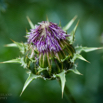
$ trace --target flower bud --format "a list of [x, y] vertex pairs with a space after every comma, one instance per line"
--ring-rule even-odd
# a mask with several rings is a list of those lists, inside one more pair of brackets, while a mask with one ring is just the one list
[[39, 62], [38, 65], [36, 74], [38, 74], [38, 71], [40, 71], [40, 68], [42, 68], [41, 72], [39, 72], [39, 74], [41, 74], [45, 77], [51, 77], [55, 72], [55, 74], [59, 73], [63, 71], [63, 69], [67, 70], [72, 67], [73, 63], [71, 63], [70, 59], [72, 58], [75, 51], [73, 47], [69, 42], [67, 38], [71, 35], [66, 34], [66, 32], [64, 32], [57, 24], [50, 22], [46, 21], [42, 21], [44, 22], [38, 23], [40, 25], [36, 25], [35, 28], [36, 29], [31, 29], [29, 33], [28, 34], [30, 35], [27, 35], [28, 41], [29, 44], [33, 46], [32, 47], [33, 50], [35, 46], [38, 52], [37, 56], [38, 60], [37, 62]]
[[[18, 47], [21, 53], [22, 53], [22, 57], [18, 57], [18, 58], [7, 61], [1, 62], [2, 63], [20, 63], [22, 67], [30, 70], [28, 73], [29, 75], [26, 81], [22, 90], [21, 94], [21, 96], [23, 92], [30, 83], [32, 81], [35, 79], [39, 78], [43, 78], [45, 80], [49, 79], [50, 80], [58, 78], [61, 83], [62, 92], [62, 96], [63, 98], [63, 94], [66, 80], [65, 76], [67, 72], [73, 72], [76, 74], [81, 75], [81, 73], [76, 69], [78, 65], [74, 64], [76, 59], [80, 59], [84, 61], [89, 62], [81, 55], [79, 54], [83, 51], [86, 52], [95, 51], [93, 50], [103, 49], [103, 48], [91, 47], [86, 47], [78, 46], [74, 48], [72, 44], [73, 44], [75, 37], [76, 28], [77, 28], [79, 21], [78, 21], [76, 25], [70, 34], [69, 36], [65, 31], [67, 31], [73, 23], [76, 18], [75, 16], [63, 29], [63, 30], [56, 24], [51, 22], [45, 21], [42, 22], [35, 26], [35, 28], [29, 18], [28, 19], [30, 25], [32, 29], [30, 31], [26, 37], [28, 38], [28, 42], [24, 43], [21, 43], [13, 41], [14, 43], [6, 45], [8, 47]], [[76, 53], [75, 51], [76, 49]]]

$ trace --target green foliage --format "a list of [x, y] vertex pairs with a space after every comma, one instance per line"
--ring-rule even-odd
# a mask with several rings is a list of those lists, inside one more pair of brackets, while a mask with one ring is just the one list
[[75, 48], [77, 53], [80, 54], [83, 50], [85, 52], [89, 52], [100, 49], [103, 49], [103, 47], [98, 47], [100, 48], [94, 47], [88, 47], [76, 46]]
[[63, 98], [63, 94], [65, 85], [66, 80], [65, 75], [65, 71], [63, 71], [59, 74], [56, 74], [56, 76], [60, 78], [62, 91], [62, 96]]
[[2, 62], [0, 63], [21, 63], [22, 59], [23, 58], [16, 58], [18, 59], [14, 59]]
[[76, 52], [71, 60], [71, 62], [73, 62], [74, 63], [76, 59], [80, 59], [84, 61], [89, 62], [83, 57], [81, 57], [83, 56], [77, 53]]
[[79, 75], [83, 75], [77, 70], [77, 66], [78, 65], [74, 64], [73, 68], [68, 70], [68, 72], [72, 71], [74, 73]]
[[23, 88], [21, 93], [20, 96], [21, 96], [24, 91], [30, 83], [30, 82], [34, 80], [34, 79], [41, 78], [41, 75], [35, 75], [30, 72], [29, 75], [29, 76], [26, 81]]
[[29, 18], [28, 16], [27, 19], [31, 28], [31, 29], [35, 29], [35, 27]]
[[65, 32], [70, 28], [77, 17], [76, 15], [64, 28], [63, 26], [63, 29]]
[[71, 33], [70, 32], [70, 37], [68, 38], [70, 42], [70, 44], [74, 44], [73, 43], [75, 39], [75, 33], [79, 22], [79, 20]]

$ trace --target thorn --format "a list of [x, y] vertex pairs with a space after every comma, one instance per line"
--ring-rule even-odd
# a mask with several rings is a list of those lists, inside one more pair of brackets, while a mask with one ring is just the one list
[[21, 96], [23, 92], [23, 90], [20, 95], [20, 98]]
[[27, 19], [32, 30], [33, 29], [35, 28], [35, 27], [27, 15]]
[[77, 14], [73, 19], [74, 21], [77, 17]]
[[80, 21], [79, 19], [76, 25], [78, 26], [78, 25]]
[[16, 42], [14, 40], [10, 39], [12, 42]]
[[49, 22], [48, 16], [46, 14], [46, 20]]
[[88, 62], [89, 63], [91, 62], [87, 61], [84, 57], [84, 61]]
[[26, 27], [26, 29], [26, 34], [28, 31]]
[[30, 20], [28, 16], [27, 15], [27, 19], [30, 23]]
[[5, 62], [0, 62], [0, 63], [4, 63]]
[[7, 47], [7, 43], [6, 45], [3, 46], [6, 47]]
[[85, 60], [86, 62], [91, 63], [89, 61]]
[[24, 36], [22, 37], [26, 38], [28, 37]]
[[99, 49], [103, 49], [103, 47], [98, 47], [100, 48], [96, 48]]
[[59, 21], [59, 25], [61, 28], [61, 21]]
[[63, 98], [63, 91], [62, 93], [62, 100]]

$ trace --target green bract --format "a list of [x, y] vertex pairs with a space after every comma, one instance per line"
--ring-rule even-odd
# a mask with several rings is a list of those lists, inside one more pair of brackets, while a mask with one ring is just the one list
[[[26, 68], [29, 72], [28, 71], [29, 76], [26, 81], [25, 83], [21, 95], [23, 92], [32, 80], [39, 78], [43, 78], [45, 80], [50, 80], [58, 78], [61, 82], [62, 94], [63, 96], [63, 93], [65, 85], [66, 79], [65, 77], [66, 73], [73, 71], [76, 75], [77, 74], [81, 75], [81, 73], [76, 69], [77, 67], [76, 63], [75, 65], [75, 60], [77, 59], [81, 59], [81, 60], [89, 62], [81, 55], [80, 54], [82, 51], [87, 52], [93, 51], [95, 50], [102, 49], [100, 48], [85, 47], [79, 46], [73, 47], [74, 37], [75, 39], [75, 33], [78, 25], [78, 21], [76, 25], [74, 28], [71, 32], [69, 37], [67, 39], [69, 40], [65, 43], [64, 41], [61, 41], [60, 46], [61, 44], [62, 51], [60, 51], [54, 55], [53, 53], [41, 53], [39, 54], [38, 50], [35, 48], [31, 46], [33, 45], [26, 43], [21, 43], [13, 41], [14, 43], [6, 45], [8, 47], [15, 47], [19, 48], [20, 52], [21, 52], [22, 56], [15, 59], [3, 62], [1, 63], [20, 63], [23, 68]], [[67, 32], [67, 31], [71, 26], [75, 20], [76, 18], [75, 16], [63, 29], [63, 31]], [[28, 19], [29, 23], [32, 29], [35, 29], [35, 27], [32, 22], [31, 22], [29, 18]]]

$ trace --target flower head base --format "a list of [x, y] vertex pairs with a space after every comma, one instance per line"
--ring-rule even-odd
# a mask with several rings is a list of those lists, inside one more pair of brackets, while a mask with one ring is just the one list
[[70, 36], [66, 34], [61, 28], [57, 26], [58, 25], [51, 22], [45, 21], [44, 21], [40, 23], [39, 22], [39, 26], [35, 26], [35, 29], [31, 29], [31, 32], [27, 33], [29, 34], [28, 37], [28, 43], [33, 43], [33, 45], [35, 45], [40, 53], [45, 53], [49, 52], [52, 53], [50, 52], [56, 53], [62, 50], [62, 48], [60, 44], [61, 41], [66, 40], [66, 37]]

